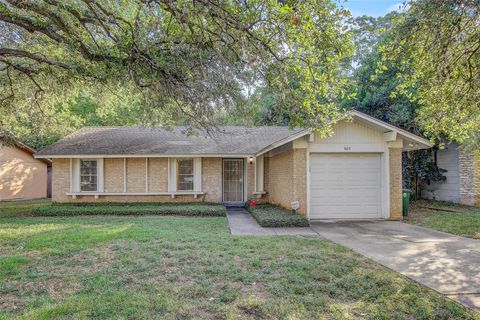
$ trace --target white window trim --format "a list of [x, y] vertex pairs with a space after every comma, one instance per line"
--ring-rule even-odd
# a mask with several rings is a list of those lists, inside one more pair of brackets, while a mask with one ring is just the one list
[[104, 163], [103, 158], [93, 158], [81, 159], [84, 160], [93, 160], [97, 161], [97, 191], [80, 191], [80, 158], [75, 158], [77, 159], [73, 159], [70, 167], [71, 185], [71, 192], [75, 193], [86, 194], [93, 194], [101, 192], [104, 192]]
[[[177, 157], [175, 158], [169, 158], [168, 165], [168, 192], [196, 192], [198, 193], [202, 191], [202, 157]], [[183, 159], [193, 159], [194, 172], [193, 173], [194, 177], [194, 181], [193, 190], [177, 190], [177, 161]]]

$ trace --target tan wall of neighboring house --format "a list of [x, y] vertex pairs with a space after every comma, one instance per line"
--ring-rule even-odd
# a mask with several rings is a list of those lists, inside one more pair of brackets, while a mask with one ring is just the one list
[[23, 199], [34, 199], [45, 198], [47, 195], [47, 165], [46, 163], [36, 159], [30, 154], [17, 147], [0, 146], [0, 201], [6, 200]]

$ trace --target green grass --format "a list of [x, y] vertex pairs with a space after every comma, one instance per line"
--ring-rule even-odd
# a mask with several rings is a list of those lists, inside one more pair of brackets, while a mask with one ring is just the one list
[[[412, 204], [408, 218], [404, 220], [409, 223], [418, 225], [434, 229], [453, 234], [476, 239], [480, 239], [480, 208], [469, 207], [445, 202], [420, 200], [422, 201], [417, 201]], [[431, 208], [434, 208], [438, 210], [429, 209]]]
[[0, 319], [261, 319], [480, 319], [479, 315], [431, 290], [426, 288], [343, 247], [322, 239], [307, 237], [240, 237], [230, 235], [226, 218], [221, 217], [145, 216], [127, 216], [97, 215], [93, 216], [44, 217], [24, 216], [0, 219]]
[[17, 216], [23, 214], [30, 214], [32, 209], [33, 208], [44, 205], [51, 205], [51, 199], [40, 199], [38, 200], [30, 200], [14, 201], [10, 201], [0, 202], [0, 218], [5, 217], [12, 217]]
[[298, 214], [292, 213], [291, 211], [269, 204], [264, 205], [250, 206], [248, 210], [258, 223], [263, 227], [308, 227], [309, 225], [308, 220], [304, 217]]
[[199, 203], [157, 203], [113, 204], [91, 204], [87, 205], [83, 204], [55, 204], [44, 206], [40, 206], [31, 208], [31, 213], [36, 216], [60, 216], [83, 215], [173, 215], [196, 216], [226, 216], [226, 208], [221, 204], [205, 203], [201, 202]]

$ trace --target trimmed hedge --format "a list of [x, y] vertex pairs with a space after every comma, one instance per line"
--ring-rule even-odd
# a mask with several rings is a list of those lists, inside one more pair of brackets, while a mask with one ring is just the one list
[[226, 216], [226, 209], [222, 204], [204, 203], [132, 203], [86, 204], [56, 204], [35, 207], [31, 209], [31, 213], [36, 216], [60, 216], [83, 215], [170, 215], [193, 216]]
[[305, 217], [295, 213], [289, 210], [276, 206], [268, 204], [252, 206], [247, 207], [247, 209], [257, 222], [263, 227], [309, 227], [309, 222]]

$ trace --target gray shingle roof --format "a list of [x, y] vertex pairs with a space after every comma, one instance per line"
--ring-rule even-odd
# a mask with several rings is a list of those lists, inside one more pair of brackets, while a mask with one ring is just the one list
[[254, 154], [274, 143], [298, 133], [305, 129], [289, 129], [288, 127], [276, 126], [250, 127], [229, 126], [219, 127], [219, 131], [210, 136], [205, 134], [189, 135], [185, 133], [185, 127], [177, 127], [170, 130], [159, 127], [86, 127], [45, 148], [35, 155], [39, 156], [96, 155], [207, 155], [224, 154], [228, 155], [249, 154]]

